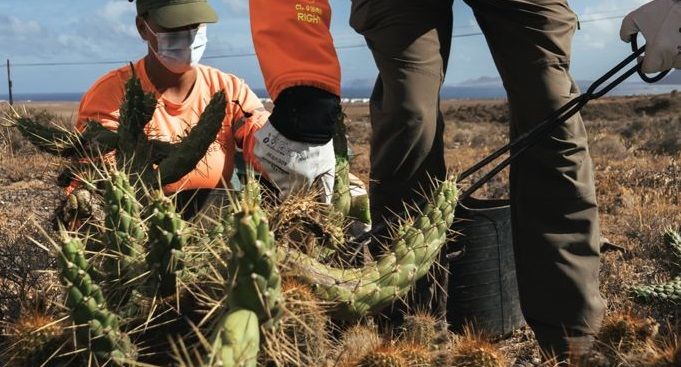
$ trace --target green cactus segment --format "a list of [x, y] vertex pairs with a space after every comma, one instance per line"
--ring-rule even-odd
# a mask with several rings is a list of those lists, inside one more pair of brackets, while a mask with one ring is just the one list
[[118, 131], [117, 132], [119, 137], [117, 155], [117, 159], [119, 163], [118, 168], [123, 167], [128, 165], [132, 165], [132, 172], [137, 173], [148, 167], [143, 165], [144, 160], [148, 158], [149, 149], [144, 129], [146, 125], [151, 119], [156, 109], [157, 103], [153, 93], [145, 93], [142, 87], [141, 82], [137, 77], [133, 67], [131, 64], [132, 76], [125, 84], [125, 98], [119, 110], [120, 112]]
[[368, 194], [363, 194], [365, 195], [353, 196], [351, 198], [351, 203], [349, 212], [348, 216], [366, 224], [371, 224], [370, 207]]
[[[681, 276], [677, 276], [672, 280], [665, 283], [654, 285], [638, 285], [630, 288], [630, 292], [633, 297], [640, 301], [646, 302], [655, 301], [662, 301], [674, 303], [681, 301]], [[671, 228], [667, 228], [663, 235], [665, 241], [669, 246], [677, 262], [681, 261], [681, 233]]]
[[254, 311], [262, 323], [271, 324], [279, 319], [283, 311], [280, 273], [276, 265], [277, 257], [274, 238], [264, 214], [259, 208], [255, 207], [254, 209], [245, 209], [234, 216], [236, 230], [230, 244], [233, 257], [230, 264], [230, 281], [232, 286], [227, 302], [231, 309], [241, 308]]
[[117, 133], [106, 128], [99, 122], [90, 120], [86, 122], [86, 127], [80, 135], [79, 143], [86, 149], [80, 156], [94, 156], [97, 154], [101, 154], [109, 152], [115, 149], [118, 144], [119, 137]]
[[676, 277], [671, 281], [657, 285], [639, 286], [633, 287], [631, 291], [635, 298], [644, 301], [650, 301], [655, 300], [676, 302], [681, 301], [681, 277]]
[[189, 133], [180, 143], [176, 144], [175, 149], [164, 159], [159, 164], [159, 170], [161, 177], [161, 183], [166, 184], [176, 182], [195, 168], [197, 164], [206, 154], [211, 145], [215, 143], [216, 137], [222, 126], [226, 115], [226, 98], [223, 90], [214, 94], [214, 95], [202, 114], [197, 125], [192, 127]]
[[164, 195], [162, 191], [158, 190], [152, 194], [152, 213], [149, 219], [149, 251], [146, 257], [147, 263], [151, 272], [151, 277], [154, 287], [162, 297], [174, 293], [176, 286], [176, 274], [181, 268], [182, 251], [186, 244], [188, 236], [186, 224], [177, 212], [173, 202]]
[[[16, 122], [19, 131], [35, 146], [40, 150], [57, 156], [79, 158], [93, 158], [114, 151], [120, 142], [118, 132], [107, 129], [97, 121], [87, 121], [85, 129], [81, 132], [70, 132], [61, 128], [45, 126], [28, 118], [19, 118]], [[152, 163], [157, 163], [169, 156], [177, 144], [155, 140], [150, 140]]]
[[145, 229], [140, 215], [141, 207], [135, 196], [135, 193], [126, 174], [115, 171], [110, 173], [111, 178], [105, 181], [105, 190], [104, 197], [106, 210], [105, 223], [105, 233], [107, 250], [109, 254], [106, 258], [105, 269], [109, 274], [110, 280], [120, 283], [137, 277], [141, 271], [138, 268], [139, 263], [143, 261], [144, 250], [143, 245], [145, 238]]
[[344, 115], [340, 113], [336, 126], [335, 133], [333, 139], [334, 150], [336, 158], [335, 177], [334, 187], [332, 201], [334, 208], [345, 217], [349, 213], [351, 205], [351, 195], [349, 187], [350, 181], [349, 177], [350, 167], [348, 153], [347, 130], [344, 119]]
[[336, 156], [335, 179], [332, 199], [332, 203], [336, 210], [343, 215], [343, 217], [347, 216], [350, 212], [352, 200], [349, 184], [349, 177], [350, 165], [347, 157]]
[[333, 207], [344, 217], [350, 217], [354, 219], [367, 224], [371, 223], [369, 207], [369, 200], [368, 195], [353, 196], [351, 188], [352, 184], [350, 176], [350, 161], [347, 137], [347, 129], [344, 120], [344, 115], [341, 115], [336, 125], [336, 131], [333, 139], [335, 155], [336, 155], [335, 178], [332, 200]]
[[439, 187], [434, 193], [430, 202], [414, 220], [404, 221], [399, 228], [388, 253], [376, 262], [369, 264], [362, 268], [343, 269], [327, 266], [306, 255], [289, 250], [281, 249], [294, 274], [312, 286], [321, 300], [335, 302], [335, 316], [345, 319], [359, 318], [377, 312], [397, 299], [405, 295], [416, 280], [426, 275], [446, 241], [447, 232], [454, 219], [454, 211], [457, 201], [457, 189], [454, 180], [448, 180], [441, 183]]
[[214, 351], [218, 360], [214, 365], [229, 367], [253, 367], [257, 366], [257, 357], [259, 352], [260, 342], [260, 333], [258, 317], [254, 312], [242, 309], [235, 309], [226, 314], [219, 324], [218, 329], [219, 336]]
[[63, 156], [68, 155], [72, 147], [71, 138], [72, 134], [65, 129], [54, 125], [50, 126], [46, 126], [28, 117], [21, 117], [16, 120], [16, 125], [21, 134], [35, 146], [40, 150], [51, 154]]
[[349, 151], [347, 137], [347, 127], [345, 123], [345, 117], [346, 117], [344, 113], [340, 113], [336, 124], [335, 129], [333, 140], [334, 152], [337, 157], [341, 157], [347, 159], [349, 155]]
[[667, 228], [669, 229], [665, 230], [664, 237], [665, 241], [670, 247], [674, 256], [675, 256], [677, 262], [681, 261], [681, 234], [677, 231], [671, 228]]
[[134, 347], [127, 336], [119, 331], [119, 319], [117, 315], [108, 310], [106, 301], [100, 287], [94, 283], [90, 273], [90, 267], [85, 256], [85, 247], [79, 239], [64, 235], [61, 251], [59, 257], [59, 262], [61, 266], [61, 276], [67, 288], [66, 305], [71, 311], [71, 316], [74, 322], [79, 328], [77, 332], [78, 341], [89, 349], [99, 360], [111, 360], [122, 366], [122, 360], [130, 358], [134, 355]]
[[[145, 93], [132, 65], [132, 76], [125, 84], [125, 96], [119, 110], [120, 114], [117, 131], [108, 130], [97, 121], [87, 121], [85, 130], [81, 133], [75, 133], [56, 126], [47, 126], [31, 119], [20, 117], [16, 119], [16, 125], [22, 134], [41, 150], [52, 154], [69, 157], [87, 158], [96, 162], [101, 155], [116, 150], [116, 169], [128, 171], [136, 181], [138, 177], [148, 186], [155, 187], [176, 182], [195, 168], [197, 164], [206, 154], [211, 145], [215, 144], [216, 137], [225, 119], [227, 102], [223, 91], [217, 92], [204, 110], [197, 124], [191, 128], [188, 134], [179, 144], [148, 139], [145, 127], [151, 120], [158, 104], [153, 93]], [[153, 169], [154, 165], [158, 166], [157, 170]]]

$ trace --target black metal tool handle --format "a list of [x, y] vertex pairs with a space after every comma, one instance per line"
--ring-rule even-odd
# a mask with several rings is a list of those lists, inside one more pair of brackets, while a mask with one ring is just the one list
[[[640, 77], [644, 82], [649, 83], [655, 83], [661, 80], [668, 75], [671, 70], [664, 71], [650, 78], [646, 73], [643, 72], [641, 67], [639, 67], [638, 73]], [[637, 39], [637, 35], [632, 35], [631, 40], [632, 51], [635, 52], [639, 51]]]
[[460, 174], [456, 182], [460, 182], [477, 172], [507, 152], [511, 151], [511, 155], [492, 169], [463, 192], [460, 197], [464, 199], [468, 197], [489, 181], [493, 177], [505, 168], [517, 157], [549, 134], [558, 126], [562, 124], [577, 113], [591, 100], [600, 98], [640, 70], [640, 66], [638, 64], [628, 69], [612, 81], [609, 81], [645, 52], [645, 47], [641, 47], [592, 84], [585, 93], [571, 100], [534, 127], [506, 145], [497, 150]]

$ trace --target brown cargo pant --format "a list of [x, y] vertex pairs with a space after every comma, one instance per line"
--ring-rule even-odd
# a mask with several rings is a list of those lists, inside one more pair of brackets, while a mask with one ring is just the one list
[[[581, 118], [578, 114], [512, 163], [510, 183], [513, 231], [519, 289], [524, 316], [535, 332], [543, 349], [564, 353], [568, 342], [579, 342], [599, 329], [604, 311], [604, 302], [599, 293], [599, 255], [600, 233], [592, 164], [587, 147], [587, 135]], [[370, 190], [373, 220], [377, 222], [390, 211], [401, 211], [403, 200], [414, 200], [414, 190], [428, 187], [431, 177], [442, 178], [446, 175], [443, 154], [443, 118], [439, 108], [439, 94], [445, 73], [451, 44], [452, 20], [451, 0], [353, 0], [351, 25], [364, 36], [372, 52], [379, 71], [370, 106], [372, 124]], [[571, 42], [578, 21], [565, 0], [465, 0], [473, 10], [491, 51], [507, 92], [512, 116], [510, 129], [512, 138], [530, 129], [577, 94], [578, 90], [569, 73]]]

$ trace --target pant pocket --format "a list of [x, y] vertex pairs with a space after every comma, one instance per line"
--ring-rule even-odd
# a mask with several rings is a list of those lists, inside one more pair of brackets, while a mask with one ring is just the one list
[[371, 0], [351, 0], [350, 26], [358, 33], [362, 34], [369, 29], [370, 25], [370, 16]]

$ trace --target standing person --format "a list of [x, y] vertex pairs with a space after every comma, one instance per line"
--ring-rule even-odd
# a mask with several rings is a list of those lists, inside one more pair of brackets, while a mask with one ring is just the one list
[[[514, 162], [511, 168], [510, 183], [514, 243], [516, 247], [517, 273], [524, 315], [544, 350], [566, 351], [568, 341], [576, 345], [588, 340], [593, 328], [598, 328], [604, 304], [598, 292], [599, 233], [592, 164], [588, 154], [586, 135], [581, 119], [577, 115]], [[424, 184], [430, 176], [445, 177], [445, 166], [443, 156], [443, 118], [439, 108], [439, 91], [445, 76], [451, 44], [452, 28], [451, 1], [426, 1], [417, 3], [401, 0], [394, 1], [356, 0], [353, 4], [351, 25], [366, 38], [379, 70], [371, 105], [373, 134], [371, 167], [374, 183], [371, 199], [378, 202], [377, 212], [399, 206], [400, 193]], [[570, 49], [572, 36], [576, 28], [576, 17], [565, 1], [495, 1], [467, 0], [485, 36], [507, 91], [511, 112], [511, 139], [528, 130], [573, 97], [578, 91], [569, 74]], [[399, 155], [406, 157], [401, 161], [387, 158]], [[411, 149], [403, 149], [406, 141]]]
[[[544, 352], [564, 358], [583, 353], [590, 347], [602, 321], [605, 303], [599, 292], [600, 234], [593, 168], [587, 145], [587, 136], [581, 116], [576, 115], [512, 163], [510, 179], [513, 230], [518, 280], [523, 313]], [[452, 38], [452, 0], [352, 0], [351, 26], [364, 36], [379, 70], [370, 105], [372, 127], [370, 189], [372, 222], [378, 223], [393, 211], [401, 212], [404, 203], [414, 202], [420, 189], [429, 187], [431, 178], [444, 179], [443, 117], [439, 107], [439, 93], [446, 73]], [[527, 131], [578, 94], [579, 90], [570, 74], [571, 45], [578, 19], [565, 0], [464, 0], [471, 7], [484, 34], [507, 92], [511, 111], [511, 139]], [[250, 0], [251, 24], [257, 55], [276, 110], [300, 111], [323, 108], [314, 94], [328, 96], [330, 101], [340, 95], [340, 73], [329, 30], [331, 10], [327, 0]], [[622, 38], [628, 40], [630, 35], [641, 31], [650, 43], [643, 65], [650, 72], [681, 65], [680, 48], [681, 1], [675, 0], [656, 0], [629, 15], [623, 25]], [[299, 120], [301, 125], [291, 127], [290, 136], [295, 139], [296, 129], [320, 129], [330, 123], [319, 115], [317, 119]], [[292, 109], [289, 100], [304, 89], [309, 98], [301, 99]], [[443, 297], [437, 297], [433, 307], [442, 311]], [[306, 122], [318, 127], [303, 126]]]
[[[132, 65], [146, 92], [153, 92], [158, 101], [158, 106], [144, 132], [156, 139], [172, 142], [182, 139], [197, 122], [214, 93], [224, 91], [228, 102], [223, 127], [205, 156], [192, 171], [177, 182], [164, 186], [165, 193], [176, 193], [181, 206], [190, 205], [184, 214], [190, 216], [195, 213], [212, 190], [222, 188], [224, 182], [229, 183], [235, 166], [235, 152], [243, 151], [244, 159], [250, 163], [284, 193], [312, 185], [316, 180], [321, 182], [329, 197], [333, 186], [334, 158], [332, 142], [301, 144], [289, 140], [275, 129], [269, 121], [270, 115], [257, 97], [244, 81], [236, 76], [199, 63], [208, 40], [206, 24], [218, 22], [217, 14], [206, 0], [137, 0], [136, 5], [137, 13], [135, 23], [140, 36], [148, 45], [147, 54]], [[96, 120], [109, 129], [118, 128], [119, 107], [124, 97], [124, 85], [134, 72], [129, 65], [107, 73], [94, 83], [81, 100], [76, 126], [80, 130], [84, 129], [88, 120]], [[69, 191], [79, 184], [74, 182]]]

